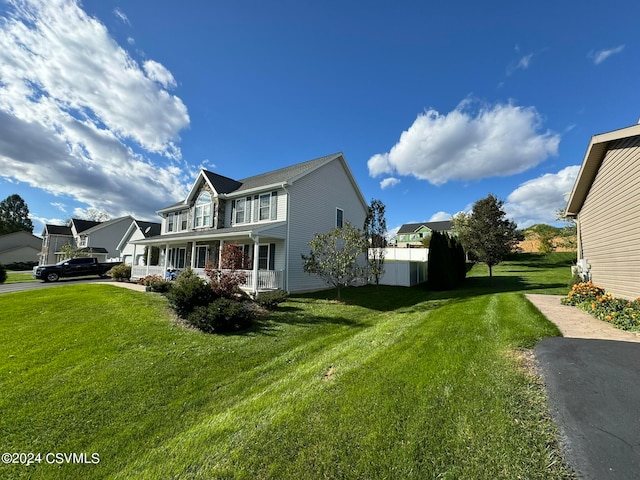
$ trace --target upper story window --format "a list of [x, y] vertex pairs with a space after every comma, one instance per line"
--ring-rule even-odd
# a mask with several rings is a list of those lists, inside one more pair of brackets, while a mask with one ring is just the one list
[[168, 232], [173, 232], [175, 229], [175, 218], [173, 213], [171, 213], [167, 215], [166, 230]]
[[237, 224], [242, 223], [258, 222], [277, 219], [277, 191], [268, 193], [232, 200], [232, 221]]
[[198, 197], [195, 205], [194, 224], [195, 228], [208, 226], [212, 226], [212, 200], [210, 192], [202, 192]]
[[343, 221], [344, 213], [342, 209], [338, 208], [336, 210], [336, 227], [341, 228], [343, 227]]

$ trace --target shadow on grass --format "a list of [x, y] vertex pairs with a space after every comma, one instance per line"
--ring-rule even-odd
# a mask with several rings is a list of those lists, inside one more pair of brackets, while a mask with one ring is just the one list
[[[520, 276], [494, 276], [493, 278], [485, 277], [471, 277], [466, 279], [463, 285], [456, 289], [447, 291], [437, 291], [429, 290], [426, 284], [413, 287], [379, 286], [369, 285], [361, 287], [353, 287], [342, 290], [342, 303], [349, 305], [354, 305], [378, 311], [398, 311], [398, 313], [405, 313], [409, 311], [423, 311], [432, 310], [452, 301], [460, 301], [474, 297], [499, 293], [520, 292], [532, 292], [557, 288], [566, 287], [566, 283], [533, 283]], [[306, 295], [302, 298], [329, 299], [335, 300], [336, 290], [326, 290]]]

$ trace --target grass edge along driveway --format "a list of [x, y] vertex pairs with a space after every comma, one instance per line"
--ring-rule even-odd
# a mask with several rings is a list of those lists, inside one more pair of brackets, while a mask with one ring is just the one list
[[568, 273], [567, 266], [540, 264], [528, 260], [506, 264], [492, 286], [473, 274], [464, 290], [435, 293], [416, 288], [370, 287], [346, 290], [344, 305], [325, 299], [327, 293], [291, 298], [268, 320], [242, 335], [214, 336], [183, 328], [172, 320], [163, 297], [102, 285], [80, 285], [0, 296], [0, 426], [3, 452], [98, 452], [99, 464], [0, 465], [0, 477], [24, 478], [398, 478], [569, 478], [557, 450], [555, 428], [548, 415], [542, 384], [522, 366], [524, 353], [542, 338], [558, 334], [557, 329], [523, 298], [522, 288], [557, 289]]

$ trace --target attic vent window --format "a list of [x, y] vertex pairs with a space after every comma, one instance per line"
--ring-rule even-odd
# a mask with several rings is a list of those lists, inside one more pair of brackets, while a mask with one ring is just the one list
[[145, 229], [144, 234], [150, 233], [149, 232], [151, 229], [151, 227], [149, 226]]

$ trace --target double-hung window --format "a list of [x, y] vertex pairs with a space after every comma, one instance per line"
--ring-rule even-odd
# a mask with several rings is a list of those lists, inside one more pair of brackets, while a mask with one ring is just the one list
[[195, 212], [194, 219], [194, 227], [198, 228], [199, 227], [211, 226], [212, 212], [212, 201], [210, 193], [206, 192], [202, 192], [199, 196], [196, 202]]
[[167, 217], [166, 230], [168, 232], [173, 232], [174, 230], [174, 226], [175, 218], [174, 213], [170, 213]]
[[343, 220], [344, 212], [342, 209], [338, 208], [336, 210], [336, 227], [341, 228], [343, 227]]
[[258, 205], [257, 220], [261, 221], [268, 220], [277, 220], [277, 191], [259, 195], [257, 199]]

